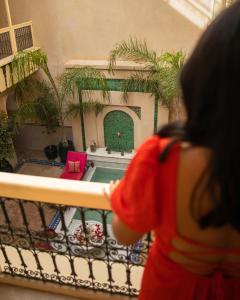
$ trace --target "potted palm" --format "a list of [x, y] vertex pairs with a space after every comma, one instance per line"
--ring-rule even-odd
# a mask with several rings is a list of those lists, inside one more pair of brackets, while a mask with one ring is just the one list
[[90, 151], [92, 152], [96, 152], [96, 148], [97, 146], [95, 141], [93, 140], [92, 139], [90, 146]]
[[[15, 86], [15, 99], [18, 104], [18, 109], [13, 116], [15, 124], [22, 124], [27, 121], [36, 121], [45, 127], [47, 133], [55, 132], [59, 124], [59, 113], [58, 108], [54, 99], [54, 93], [50, 85], [46, 81], [38, 79], [32, 76], [23, 82]], [[56, 145], [49, 145], [44, 148], [44, 152], [48, 159], [54, 159], [58, 157], [57, 149]]]
[[139, 91], [151, 93], [155, 97], [154, 110], [154, 133], [157, 133], [158, 113], [158, 106], [159, 102], [169, 109], [169, 121], [179, 118], [180, 100], [180, 93], [178, 83], [178, 76], [184, 62], [185, 56], [182, 51], [174, 52], [167, 52], [159, 55], [154, 51], [149, 49], [145, 41], [141, 41], [131, 38], [129, 40], [118, 43], [110, 53], [109, 64], [109, 71], [114, 73], [114, 66], [116, 65], [117, 59], [132, 61], [143, 65], [143, 70], [141, 71], [135, 70], [126, 81], [125, 79], [122, 89], [123, 89], [123, 99], [127, 102], [129, 91]]
[[13, 172], [13, 168], [9, 162], [8, 159], [12, 158], [14, 152], [12, 143], [13, 129], [13, 128], [5, 112], [0, 111], [0, 171], [7, 172]]
[[[106, 105], [105, 103], [110, 101], [109, 89], [108, 88], [107, 81], [104, 74], [100, 71], [94, 68], [90, 67], [79, 67], [81, 68], [67, 70], [63, 75], [61, 79], [62, 84], [61, 84], [65, 94], [72, 95], [77, 91], [78, 97], [78, 103], [69, 103], [68, 108], [67, 115], [73, 117], [80, 116], [83, 150], [86, 151], [86, 140], [85, 133], [84, 114], [94, 110], [96, 116], [103, 110]], [[94, 90], [101, 90], [101, 101], [92, 98]]]
[[46, 156], [48, 159], [49, 160], [53, 160], [57, 158], [58, 154], [58, 150], [56, 145], [49, 145], [44, 148], [44, 152]]
[[[29, 118], [36, 118], [42, 122], [42, 124], [46, 126], [48, 132], [55, 131], [59, 126], [61, 130], [61, 135], [58, 147], [60, 157], [62, 162], [66, 161], [67, 150], [74, 150], [73, 142], [68, 140], [67, 140], [65, 132], [65, 120], [67, 116], [65, 106], [67, 101], [65, 92], [62, 88], [60, 80], [54, 80], [48, 66], [48, 62], [47, 55], [40, 50], [32, 52], [24, 52], [17, 55], [13, 65], [13, 72], [18, 78], [19, 84], [17, 84], [15, 89], [16, 93], [22, 101], [19, 101], [21, 105], [20, 106], [17, 113], [17, 120], [25, 120]], [[26, 72], [31, 74], [32, 68], [41, 68], [45, 74], [48, 80], [49, 81], [39, 80], [38, 78], [24, 79]], [[49, 145], [43, 150], [49, 159], [53, 159], [57, 155], [56, 146], [54, 145]]]

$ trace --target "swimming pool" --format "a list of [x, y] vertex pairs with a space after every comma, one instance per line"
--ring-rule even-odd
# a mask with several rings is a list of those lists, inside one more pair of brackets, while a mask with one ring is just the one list
[[[106, 245], [108, 245], [111, 255], [110, 260], [113, 261], [121, 259], [122, 262], [133, 263], [137, 265], [140, 264], [140, 259], [139, 252], [143, 247], [142, 241], [139, 241], [128, 249], [117, 242], [112, 229], [112, 213], [111, 211], [77, 207], [66, 207], [64, 214], [65, 225], [68, 231], [68, 234], [71, 238], [71, 251], [81, 257], [86, 257], [87, 254], [90, 258], [106, 258]], [[94, 166], [89, 168], [86, 173], [84, 180], [93, 182], [108, 183], [112, 180], [117, 180], [122, 178], [124, 174], [126, 166], [125, 165], [117, 166], [114, 164], [103, 162], [99, 165], [96, 161]], [[61, 219], [60, 212], [58, 211], [49, 226], [49, 228], [54, 230], [58, 235], [60, 237], [64, 236]], [[52, 248], [60, 252], [66, 252], [68, 245], [61, 241], [59, 242], [57, 237], [51, 241], [50, 244]], [[96, 234], [94, 234], [97, 230], [101, 233], [96, 241]], [[107, 234], [108, 235], [102, 234], [106, 228]], [[85, 224], [85, 230], [83, 226], [83, 219]]]
[[121, 179], [123, 176], [125, 171], [124, 169], [120, 169], [103, 167], [96, 167], [96, 168], [92, 177], [90, 181], [93, 182], [108, 183], [112, 180], [115, 181]]

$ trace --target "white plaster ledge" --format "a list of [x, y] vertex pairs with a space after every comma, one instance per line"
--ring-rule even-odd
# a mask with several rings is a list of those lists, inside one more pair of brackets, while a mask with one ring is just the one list
[[[68, 68], [77, 68], [86, 66], [90, 66], [95, 68], [98, 69], [104, 70], [108, 70], [108, 61], [106, 60], [70, 60], [65, 63], [65, 67]], [[117, 61], [117, 63], [115, 67], [113, 68], [116, 70], [124, 70], [128, 71], [133, 70], [145, 70], [145, 68], [143, 64], [138, 64], [133, 62], [125, 61]]]
[[127, 159], [131, 160], [134, 156], [136, 152], [134, 150], [130, 153], [126, 152], [124, 152], [124, 157], [123, 155], [122, 157], [120, 152], [112, 151], [111, 150], [111, 154], [107, 154], [106, 147], [104, 148], [97, 148], [95, 152], [91, 152], [89, 147], [86, 152], [87, 152], [88, 155], [97, 157], [114, 158]]

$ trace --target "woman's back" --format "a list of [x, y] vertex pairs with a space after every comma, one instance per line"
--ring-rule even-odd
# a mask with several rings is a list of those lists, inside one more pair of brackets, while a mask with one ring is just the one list
[[[125, 235], [131, 236], [131, 230], [141, 235], [151, 230], [155, 231], [155, 240], [150, 250], [144, 273], [140, 296], [141, 300], [153, 299], [166, 300], [203, 300], [214, 299], [218, 300], [225, 299], [237, 300], [240, 293], [240, 234], [229, 225], [216, 228], [210, 227], [202, 229], [194, 218], [190, 209], [192, 201], [196, 203], [192, 197], [194, 187], [208, 163], [210, 152], [203, 148], [182, 146], [179, 142], [168, 148], [172, 140], [154, 136], [148, 140], [141, 146], [129, 167], [123, 179], [113, 192], [111, 198], [112, 208], [118, 217], [125, 225], [121, 227]], [[200, 200], [203, 205], [203, 213], [211, 211], [211, 205], [212, 201], [210, 196], [204, 193]], [[162, 162], [160, 158], [163, 153], [167, 153]], [[113, 222], [114, 233], [116, 228]]]
[[[240, 262], [240, 233], [230, 225], [226, 225], [217, 228], [209, 227], [205, 229], [201, 229], [194, 218], [190, 208], [194, 199], [192, 199], [193, 191], [204, 172], [205, 172], [209, 162], [209, 158], [211, 155], [211, 151], [206, 148], [200, 147], [192, 147], [186, 143], [182, 143], [180, 149], [177, 174], [176, 193], [176, 223], [178, 238], [174, 240], [174, 244], [175, 248], [187, 253], [190, 252], [199, 252], [189, 258], [187, 256], [171, 253], [171, 258], [176, 262], [184, 265], [185, 266], [191, 265], [191, 261], [195, 258], [200, 262], [206, 263], [223, 264], [230, 262]], [[201, 196], [201, 210], [201, 214], [206, 215], [213, 210], [211, 196], [206, 190]], [[199, 191], [204, 190], [204, 180], [199, 187]], [[209, 247], [210, 252], [205, 249]], [[194, 272], [199, 273], [197, 269]], [[206, 175], [206, 182], [208, 179]]]
[[143, 278], [140, 299], [183, 300], [227, 299], [236, 300], [240, 298], [240, 158], [239, 120], [240, 102], [240, 79], [239, 75], [240, 55], [240, 1], [237, 2], [220, 14], [205, 31], [192, 54], [184, 65], [180, 75], [180, 82], [187, 119], [184, 123], [168, 124], [158, 132], [158, 136], [152, 138], [142, 145], [130, 165], [124, 178], [113, 192], [111, 199], [113, 209], [117, 216], [113, 220], [113, 229], [120, 241], [130, 244], [136, 241], [145, 233], [154, 230], [156, 238], [150, 250]]

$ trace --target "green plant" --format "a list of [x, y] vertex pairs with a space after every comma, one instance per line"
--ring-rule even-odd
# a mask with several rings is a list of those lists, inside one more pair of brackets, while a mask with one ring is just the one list
[[6, 114], [2, 111], [0, 111], [0, 167], [2, 167], [4, 165], [5, 161], [13, 157], [13, 153], [14, 153], [12, 142], [13, 133], [13, 128], [11, 123]]
[[45, 126], [48, 132], [54, 131], [59, 124], [59, 109], [56, 104], [54, 92], [47, 82], [43, 80], [39, 80], [33, 77], [24, 80], [24, 85], [22, 84], [16, 85], [15, 90], [15, 99], [18, 104], [18, 109], [14, 115], [14, 119], [15, 123], [20, 124], [26, 121], [31, 120], [38, 120], [41, 124]]
[[78, 103], [73, 103], [68, 106], [67, 114], [70, 116], [80, 116], [81, 125], [82, 133], [82, 138], [83, 148], [85, 152], [86, 150], [85, 126], [84, 121], [84, 114], [91, 111], [94, 111], [96, 115], [104, 109], [105, 105], [97, 100], [92, 98], [94, 90], [100, 90], [102, 102], [110, 102], [110, 97], [107, 82], [104, 74], [100, 71], [90, 67], [82, 67], [80, 68], [67, 70], [63, 75], [61, 79], [61, 84], [65, 94], [70, 94], [74, 95], [75, 89], [78, 93]]
[[[178, 83], [178, 76], [184, 62], [185, 56], [182, 51], [174, 52], [173, 53], [167, 52], [159, 55], [154, 51], [149, 49], [145, 41], [141, 41], [131, 38], [127, 41], [123, 41], [116, 45], [114, 49], [110, 52], [109, 67], [110, 72], [113, 72], [117, 59], [129, 60], [143, 65], [143, 70], [139, 71], [134, 71], [127, 80], [123, 83], [123, 97], [124, 101], [128, 101], [128, 95], [129, 91], [140, 90], [147, 93], [151, 93], [155, 97], [154, 114], [154, 132], [156, 133], [157, 129], [158, 115], [158, 102], [169, 108], [169, 116], [170, 122], [173, 118], [173, 114], [174, 106], [178, 105], [177, 110], [179, 110], [179, 105], [180, 93]], [[179, 99], [177, 101], [173, 99]]]
[[49, 69], [48, 65], [48, 61], [47, 54], [40, 49], [32, 51], [26, 51], [20, 52], [16, 54], [12, 63], [12, 76], [16, 76], [19, 82], [24, 84], [26, 76], [26, 75], [30, 74], [35, 71], [39, 68], [42, 69], [45, 74], [50, 82], [54, 91], [55, 92], [57, 97], [60, 97], [59, 94], [57, 86]]
[[[48, 131], [55, 130], [58, 125], [61, 129], [61, 141], [66, 144], [66, 137], [64, 127], [65, 120], [67, 116], [65, 106], [67, 106], [67, 102], [66, 95], [62, 89], [60, 80], [55, 81], [49, 69], [47, 55], [41, 50], [34, 51], [22, 52], [16, 55], [12, 65], [12, 76], [17, 76], [18, 82], [15, 87], [15, 92], [16, 98], [19, 104], [19, 108], [15, 118], [16, 122], [23, 121], [30, 118], [38, 119], [45, 125]], [[32, 77], [25, 79], [26, 75], [31, 73], [39, 67], [45, 74], [48, 80], [40, 80]]]
[[[20, 98], [25, 99], [22, 104], [18, 112], [18, 120], [34, 117], [40, 119], [48, 129], [53, 129], [58, 123], [62, 130], [62, 139], [63, 143], [66, 143], [66, 137], [64, 131], [64, 127], [65, 119], [69, 116], [75, 116], [79, 115], [81, 120], [83, 147], [86, 151], [85, 132], [83, 114], [92, 111], [94, 111], [96, 115], [102, 111], [105, 106], [105, 104], [91, 98], [92, 94], [92, 90], [101, 90], [101, 98], [105, 101], [109, 101], [109, 93], [106, 78], [102, 72], [90, 67], [84, 67], [66, 71], [56, 83], [48, 67], [47, 55], [40, 50], [32, 52], [23, 52], [17, 55], [15, 58], [13, 66], [13, 73], [18, 79], [19, 83], [15, 89]], [[42, 69], [48, 79], [51, 86], [44, 81], [40, 82], [36, 79], [32, 90], [37, 91], [38, 98], [28, 97], [29, 101], [23, 96], [28, 90], [28, 80], [25, 80], [26, 74], [30, 74], [36, 67]], [[67, 96], [74, 93], [75, 88], [78, 90], [79, 102], [77, 103], [68, 103]]]

